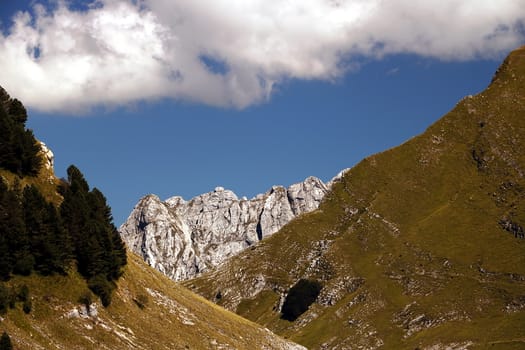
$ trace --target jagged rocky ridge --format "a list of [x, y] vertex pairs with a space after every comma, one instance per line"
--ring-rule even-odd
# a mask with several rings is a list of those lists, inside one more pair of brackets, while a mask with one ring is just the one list
[[304, 181], [286, 188], [282, 186], [274, 186], [268, 191], [249, 200], [245, 197], [239, 199], [234, 192], [218, 186], [214, 191], [200, 195], [188, 201], [179, 196], [172, 197], [162, 202], [156, 195], [148, 195], [142, 198], [135, 207], [127, 220], [119, 230], [129, 249], [138, 254], [150, 265], [175, 280], [183, 280], [191, 278], [208, 269], [217, 266], [225, 260], [275, 232], [296, 217], [316, 209], [333, 183], [340, 179], [342, 172], [326, 184], [316, 177], [309, 177]]

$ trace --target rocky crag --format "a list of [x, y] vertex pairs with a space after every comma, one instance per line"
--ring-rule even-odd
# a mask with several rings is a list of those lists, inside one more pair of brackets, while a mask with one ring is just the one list
[[297, 216], [317, 209], [320, 203], [331, 186], [340, 179], [341, 173], [326, 184], [316, 177], [309, 177], [304, 181], [286, 188], [282, 186], [274, 186], [268, 191], [248, 200], [245, 196], [239, 199], [234, 192], [218, 186], [214, 191], [200, 195], [188, 201], [178, 196], [162, 201], [155, 195], [147, 195], [140, 200], [126, 221], [119, 230], [129, 249], [138, 254], [150, 265], [175, 280], [185, 280], [196, 276], [200, 273], [220, 264], [228, 258], [237, 254], [260, 240], [273, 234]]

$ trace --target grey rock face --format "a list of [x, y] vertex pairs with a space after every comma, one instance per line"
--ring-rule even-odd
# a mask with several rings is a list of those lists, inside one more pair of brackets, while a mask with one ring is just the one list
[[319, 178], [309, 177], [304, 182], [292, 185], [288, 188], [274, 186], [267, 192], [249, 200], [244, 197], [240, 199], [231, 191], [218, 186], [214, 191], [200, 195], [188, 201], [178, 196], [162, 201], [155, 195], [149, 195], [142, 198], [135, 207], [127, 220], [119, 229], [120, 234], [130, 249], [143, 257], [148, 264], [175, 280], [183, 280], [191, 278], [208, 269], [219, 265], [226, 259], [236, 254], [260, 240], [273, 234], [298, 215], [317, 209], [320, 203], [329, 189]]

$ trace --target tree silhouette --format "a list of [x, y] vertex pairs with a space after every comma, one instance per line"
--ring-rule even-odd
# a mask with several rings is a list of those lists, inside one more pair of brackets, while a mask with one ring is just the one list
[[9, 350], [13, 349], [11, 341], [9, 335], [4, 331], [1, 337], [0, 338], [0, 350]]

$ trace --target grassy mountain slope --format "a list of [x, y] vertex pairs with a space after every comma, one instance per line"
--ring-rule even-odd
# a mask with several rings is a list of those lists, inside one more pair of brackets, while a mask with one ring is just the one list
[[[202, 295], [301, 344], [313, 349], [404, 348], [463, 348], [520, 349], [525, 347], [525, 243], [522, 238], [525, 215], [525, 46], [511, 53], [497, 72], [490, 86], [481, 94], [465, 98], [451, 111], [422, 134], [395, 148], [365, 159], [347, 173], [326, 198], [319, 210], [296, 219], [272, 237], [229, 261], [220, 268], [185, 284]], [[280, 309], [290, 287], [302, 278], [319, 281], [324, 286], [316, 302], [294, 322], [281, 319]]]
[[105, 310], [98, 301], [91, 309], [91, 315], [86, 314], [78, 316], [83, 304], [78, 301], [88, 290], [86, 283], [76, 272], [71, 272], [69, 277], [59, 276], [43, 277], [35, 275], [28, 277], [15, 277], [8, 283], [12, 286], [25, 284], [29, 287], [32, 303], [32, 312], [28, 315], [24, 314], [19, 304], [15, 309], [9, 310], [0, 323], [0, 330], [7, 331], [16, 349], [255, 349], [293, 349], [292, 345], [256, 324], [244, 319], [213, 304], [183, 288], [148, 266], [137, 256], [130, 254], [124, 275], [120, 280], [111, 305]]

